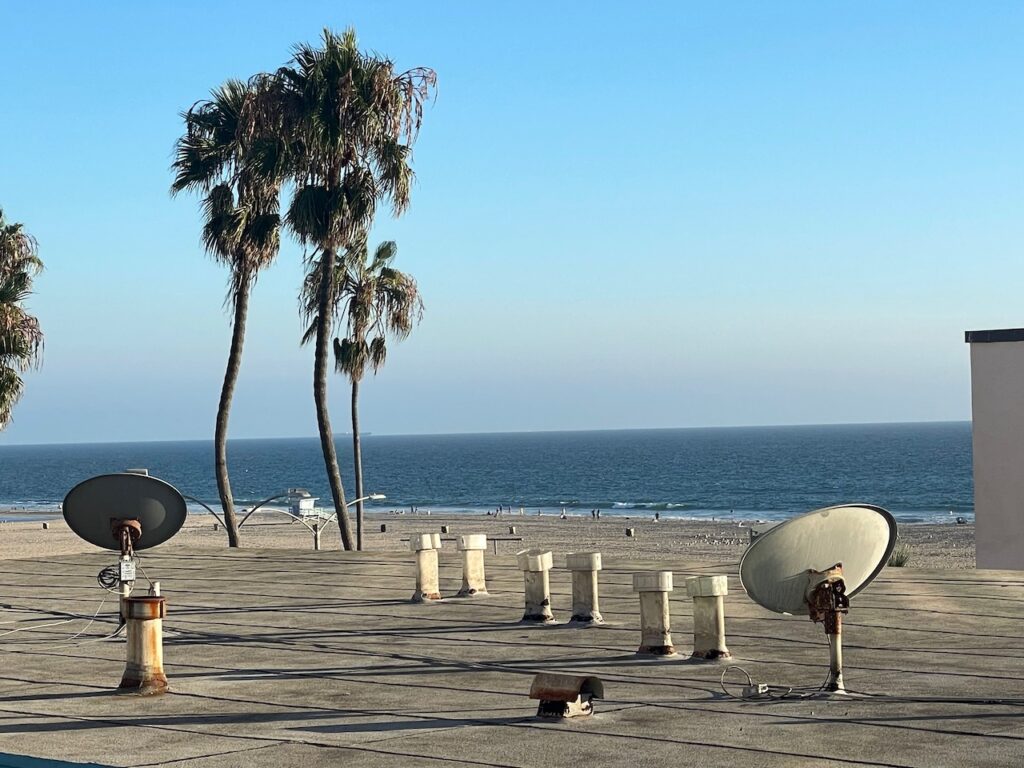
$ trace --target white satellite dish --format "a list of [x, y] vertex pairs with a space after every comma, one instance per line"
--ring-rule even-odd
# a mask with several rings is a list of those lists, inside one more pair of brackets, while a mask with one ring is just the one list
[[841, 615], [848, 611], [849, 599], [867, 586], [887, 563], [896, 542], [896, 522], [889, 512], [879, 507], [865, 504], [849, 504], [820, 509], [788, 520], [758, 537], [747, 550], [740, 563], [740, 580], [748, 595], [757, 603], [774, 612], [809, 616], [814, 622], [823, 622], [830, 642], [830, 675], [824, 689], [842, 692]]

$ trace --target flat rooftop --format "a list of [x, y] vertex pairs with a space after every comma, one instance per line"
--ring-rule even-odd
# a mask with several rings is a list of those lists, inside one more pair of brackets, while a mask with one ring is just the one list
[[[0, 752], [107, 766], [434, 766], [625, 766], [1018, 765], [1024, 757], [1024, 572], [888, 569], [854, 600], [844, 626], [845, 677], [848, 689], [889, 696], [741, 701], [726, 694], [719, 683], [726, 664], [692, 662], [692, 605], [682, 581], [687, 575], [728, 573], [727, 635], [733, 661], [760, 683], [814, 689], [826, 678], [828, 654], [823, 629], [804, 618], [771, 614], [749, 600], [738, 583], [736, 563], [709, 566], [680, 559], [647, 561], [607, 558], [601, 577], [601, 609], [608, 624], [598, 627], [522, 625], [522, 575], [511, 556], [487, 556], [489, 596], [413, 605], [414, 554], [174, 548], [143, 553], [142, 566], [168, 599], [163, 657], [172, 692], [155, 698], [115, 693], [124, 665], [125, 641], [108, 637], [115, 627], [116, 597], [110, 594], [94, 623], [68, 615], [94, 615], [105, 592], [95, 585], [98, 570], [117, 561], [112, 552], [0, 563]], [[638, 598], [631, 590], [632, 571], [673, 569], [677, 585], [671, 603], [676, 659], [646, 659], [634, 655], [640, 639]], [[536, 703], [526, 696], [538, 670], [598, 675], [606, 690], [592, 717], [557, 722], [535, 719]], [[566, 621], [571, 608], [570, 575], [557, 552], [551, 578], [555, 617]], [[454, 595], [461, 583], [461, 560], [452, 550], [441, 554], [441, 592]], [[725, 678], [728, 690], [738, 696], [743, 674], [735, 669]]]

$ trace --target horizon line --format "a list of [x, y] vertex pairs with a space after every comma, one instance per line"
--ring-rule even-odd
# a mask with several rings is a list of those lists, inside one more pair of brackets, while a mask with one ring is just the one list
[[[942, 424], [971, 424], [971, 419], [943, 419], [938, 420], [881, 422], [877, 421], [857, 422], [762, 424], [706, 426], [639, 427], [572, 429], [469, 431], [461, 432], [383, 433], [372, 432], [361, 433], [361, 438], [376, 437], [431, 437], [486, 436], [539, 434], [566, 434], [628, 432], [682, 431], [828, 427], [863, 426], [937, 425]], [[88, 440], [61, 442], [27, 443], [0, 443], [0, 449], [7, 447], [39, 447], [81, 445], [150, 444], [187, 443], [193, 442], [212, 443], [213, 437], [203, 438], [183, 438], [159, 440], [116, 440], [100, 441]], [[228, 438], [228, 442], [320, 439], [318, 434], [306, 435], [286, 435], [234, 438]], [[352, 432], [334, 432], [334, 439], [351, 438]]]

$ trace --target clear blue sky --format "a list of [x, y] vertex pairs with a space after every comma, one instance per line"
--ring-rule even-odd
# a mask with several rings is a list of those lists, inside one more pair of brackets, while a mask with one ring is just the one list
[[[231, 327], [223, 303], [228, 275], [201, 251], [196, 200], [168, 196], [172, 146], [181, 129], [180, 112], [228, 77], [244, 77], [285, 63], [292, 43], [315, 39], [323, 26], [355, 26], [364, 47], [387, 53], [400, 67], [432, 66], [440, 81], [414, 156], [418, 180], [410, 212], [398, 222], [381, 219], [374, 237], [397, 239], [400, 266], [418, 277], [428, 307], [409, 341], [392, 348], [387, 369], [363, 386], [363, 429], [377, 433], [400, 433], [964, 419], [970, 416], [967, 328], [1022, 326], [1024, 161], [1024, 6], [1019, 3], [601, 3], [335, 2], [317, 3], [3, 3], [0, 207], [36, 235], [47, 267], [30, 302], [47, 335], [44, 368], [32, 375], [2, 443], [210, 438]], [[310, 350], [298, 348], [301, 253], [291, 242], [257, 285], [231, 431], [235, 437], [315, 435]], [[331, 380], [335, 428], [347, 429], [346, 382]]]

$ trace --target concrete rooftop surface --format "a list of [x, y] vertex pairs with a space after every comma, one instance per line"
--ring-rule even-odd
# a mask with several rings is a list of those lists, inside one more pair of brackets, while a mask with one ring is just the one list
[[[163, 655], [171, 691], [155, 698], [116, 693], [125, 661], [125, 640], [108, 638], [116, 625], [116, 596], [110, 594], [94, 623], [86, 624], [106, 594], [95, 583], [98, 570], [117, 561], [114, 552], [0, 563], [0, 753], [111, 766], [446, 766], [808, 766], [841, 765], [928, 766], [1017, 766], [1024, 761], [1024, 572], [887, 569], [853, 603], [843, 626], [846, 688], [880, 695], [744, 701], [725, 694], [719, 682], [726, 664], [690, 661], [693, 610], [682, 577], [700, 574], [729, 574], [725, 627], [733, 660], [760, 683], [815, 689], [827, 676], [828, 652], [821, 624], [765, 611], [742, 593], [735, 563], [712, 566], [679, 560], [640, 561], [607, 557], [600, 578], [604, 627], [522, 625], [523, 579], [512, 555], [487, 555], [488, 596], [413, 604], [415, 554], [199, 549], [166, 546], [142, 553], [141, 565], [168, 598]], [[639, 602], [630, 577], [635, 570], [670, 570], [676, 574], [671, 601], [673, 639], [681, 654], [673, 659], [639, 658]], [[535, 719], [537, 703], [526, 696], [538, 670], [597, 675], [606, 691], [590, 718], [555, 721]], [[570, 575], [557, 551], [551, 581], [555, 618], [570, 618]], [[441, 594], [454, 595], [461, 583], [461, 561], [456, 551], [441, 552]], [[725, 677], [728, 690], [739, 696], [743, 673], [734, 669]], [[0, 754], [0, 765], [22, 765]]]

